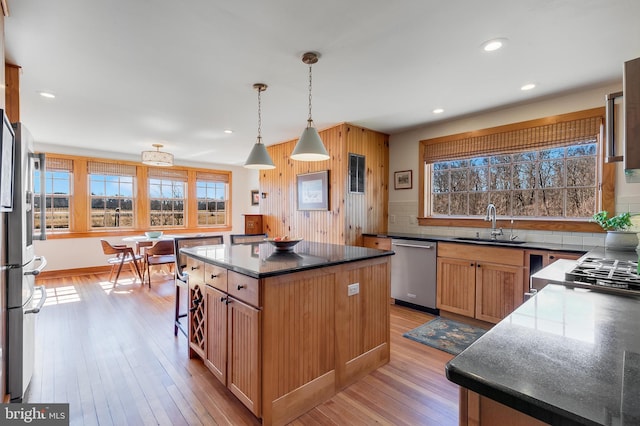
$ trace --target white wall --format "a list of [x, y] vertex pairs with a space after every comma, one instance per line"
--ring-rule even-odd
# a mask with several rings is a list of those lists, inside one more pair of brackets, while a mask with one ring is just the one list
[[[71, 238], [51, 239], [35, 242], [36, 253], [45, 257], [48, 263], [47, 271], [72, 269], [106, 265], [106, 258], [102, 251], [99, 236], [89, 238]], [[242, 215], [246, 213], [259, 213], [259, 206], [252, 206], [250, 194], [251, 189], [259, 189], [258, 172], [239, 166], [233, 166], [207, 163], [185, 162], [176, 161], [176, 164], [193, 167], [232, 171], [231, 193], [232, 197], [232, 231], [224, 233], [226, 242], [230, 233], [244, 234], [244, 219]], [[139, 161], [139, 158], [133, 158], [106, 152], [84, 150], [36, 143], [36, 150], [55, 153], [134, 161]], [[107, 237], [107, 241], [122, 244], [121, 237]]]
[[[542, 100], [491, 111], [455, 120], [444, 121], [390, 136], [390, 181], [393, 182], [393, 172], [400, 170], [413, 170], [414, 184], [411, 190], [395, 190], [391, 184], [389, 196], [389, 231], [428, 234], [473, 236], [478, 230], [466, 228], [419, 227], [415, 219], [418, 214], [418, 168], [421, 164], [419, 153], [419, 141], [427, 139], [497, 126], [581, 110], [604, 106], [606, 94], [622, 90], [622, 83], [606, 85]], [[640, 184], [629, 184], [625, 182], [622, 164], [618, 163], [616, 186], [616, 212], [640, 213]], [[597, 243], [604, 238], [601, 234], [546, 232], [533, 232], [527, 232], [527, 240], [579, 244]], [[480, 223], [479, 231], [484, 229]]]

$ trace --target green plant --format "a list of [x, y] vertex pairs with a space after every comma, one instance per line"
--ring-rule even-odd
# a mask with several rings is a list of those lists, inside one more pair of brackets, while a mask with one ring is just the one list
[[633, 225], [630, 219], [631, 216], [630, 213], [622, 213], [618, 215], [608, 218], [608, 211], [601, 211], [593, 215], [593, 220], [601, 226], [605, 230], [619, 231], [623, 231], [629, 228]]

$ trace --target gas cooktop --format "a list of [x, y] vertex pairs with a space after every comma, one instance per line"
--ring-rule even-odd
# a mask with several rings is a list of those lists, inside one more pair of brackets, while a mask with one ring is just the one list
[[565, 280], [585, 288], [596, 287], [604, 291], [608, 290], [616, 292], [628, 292], [640, 294], [640, 275], [638, 275], [638, 263], [632, 261], [628, 261], [593, 257], [588, 257], [579, 261], [577, 265], [571, 270], [565, 273]]

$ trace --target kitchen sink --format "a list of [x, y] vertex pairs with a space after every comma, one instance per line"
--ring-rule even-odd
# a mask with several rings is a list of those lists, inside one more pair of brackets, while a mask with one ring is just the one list
[[467, 237], [455, 237], [452, 239], [460, 241], [477, 242], [485, 242], [501, 244], [518, 245], [526, 242], [522, 240], [493, 240], [489, 238]]

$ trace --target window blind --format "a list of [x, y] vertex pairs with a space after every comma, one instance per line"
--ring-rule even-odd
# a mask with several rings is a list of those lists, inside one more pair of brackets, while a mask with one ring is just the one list
[[424, 162], [429, 163], [490, 155], [497, 155], [559, 147], [584, 143], [592, 143], [598, 138], [603, 121], [601, 115], [577, 119], [508, 130], [504, 127], [514, 128], [511, 126], [506, 126], [480, 131], [421, 141], [424, 147]]
[[148, 168], [148, 176], [151, 178], [162, 179], [166, 179], [176, 181], [180, 181], [187, 182], [188, 178], [188, 172], [185, 170], [177, 170], [161, 168]]
[[45, 167], [47, 171], [58, 171], [73, 172], [73, 160], [69, 159], [61, 158], [56, 158], [46, 157]]
[[229, 174], [220, 172], [219, 173], [211, 172], [204, 172], [198, 171], [196, 175], [196, 180], [199, 181], [219, 182], [228, 183], [229, 181]]
[[89, 161], [87, 164], [88, 174], [94, 174], [116, 176], [136, 176], [136, 166], [132, 165], [113, 163], [98, 162], [94, 161]]

